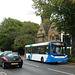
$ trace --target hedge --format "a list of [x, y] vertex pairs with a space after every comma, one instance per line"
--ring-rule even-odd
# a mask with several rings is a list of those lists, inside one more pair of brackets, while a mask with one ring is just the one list
[[74, 62], [75, 64], [75, 57], [69, 57], [68, 60], [68, 62]]

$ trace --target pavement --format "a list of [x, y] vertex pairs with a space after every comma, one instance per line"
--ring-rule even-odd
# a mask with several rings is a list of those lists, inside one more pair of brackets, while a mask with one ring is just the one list
[[75, 66], [75, 63], [71, 62], [67, 62], [68, 65]]

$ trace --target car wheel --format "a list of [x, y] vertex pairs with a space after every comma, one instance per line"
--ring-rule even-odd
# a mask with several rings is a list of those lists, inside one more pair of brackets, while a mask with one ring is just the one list
[[5, 69], [6, 67], [5, 63], [3, 62], [2, 64], [2, 68]]
[[20, 63], [19, 68], [22, 68], [22, 64], [21, 65]]

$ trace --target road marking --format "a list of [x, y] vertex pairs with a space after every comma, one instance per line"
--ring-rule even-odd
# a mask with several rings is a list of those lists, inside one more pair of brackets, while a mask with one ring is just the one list
[[40, 67], [39, 66], [27, 63], [24, 63], [24, 64], [36, 67]]
[[[62, 71], [57, 70], [48, 68], [48, 70], [57, 72], [69, 75], [75, 75], [75, 74], [69, 73]], [[36, 67], [40, 67], [39, 66], [27, 63], [24, 63], [24, 64]]]
[[75, 74], [65, 72], [53, 69], [48, 68], [48, 70], [57, 72], [62, 73], [69, 75], [75, 75]]
[[1, 75], [8, 75], [4, 72], [0, 72]]

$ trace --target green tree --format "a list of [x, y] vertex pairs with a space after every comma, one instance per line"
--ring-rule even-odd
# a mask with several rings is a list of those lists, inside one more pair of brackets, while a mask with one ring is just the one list
[[52, 13], [52, 5], [50, 1], [46, 0], [32, 0], [33, 2], [33, 8], [37, 10], [35, 12], [37, 16], [41, 16], [42, 22], [43, 24], [44, 20], [45, 19], [51, 20], [50, 19], [50, 17]]
[[52, 22], [48, 19], [44, 19], [43, 23], [41, 24], [46, 25], [50, 25], [51, 23]]
[[64, 0], [31, 0], [33, 1], [33, 5], [32, 5], [34, 9], [36, 9], [35, 13], [36, 13], [37, 16], [41, 16], [42, 23], [47, 20], [51, 21], [50, 20], [53, 13], [54, 15], [54, 6], [61, 4], [63, 1]]
[[6, 19], [5, 17], [4, 19], [1, 23], [0, 28], [0, 48], [2, 51], [5, 50], [12, 50], [12, 48], [11, 47], [14, 42], [14, 40], [17, 36], [18, 33], [19, 35], [20, 27], [23, 25], [22, 22], [19, 21], [11, 18]]
[[43, 21], [43, 19], [49, 19], [50, 18], [52, 22], [53, 20], [54, 18], [54, 20], [57, 24], [55, 25], [58, 27], [58, 31], [67, 33], [71, 35], [72, 37], [72, 53], [74, 58], [75, 56], [75, 32], [74, 34], [75, 28], [75, 20], [74, 22], [75, 18], [75, 0], [32, 0], [34, 4], [33, 5], [33, 6], [36, 10], [36, 15], [40, 15], [42, 19], [42, 22], [45, 24]]
[[17, 50], [22, 48], [24, 51], [25, 45], [35, 43], [35, 37], [37, 33], [39, 26], [38, 24], [30, 22], [24, 22], [24, 24], [21, 28], [20, 34], [17, 38], [16, 36], [13, 46], [14, 49]]
[[[72, 35], [72, 54], [74, 58], [75, 56], [75, 32], [74, 34], [75, 28], [75, 0], [74, 2], [70, 0], [64, 0], [62, 3], [58, 4], [57, 4], [53, 7], [55, 8], [55, 12], [56, 18], [55, 16], [57, 25], [58, 28], [58, 31], [63, 32], [70, 34], [71, 37]], [[60, 1], [61, 1], [62, 0], [60, 0]]]

